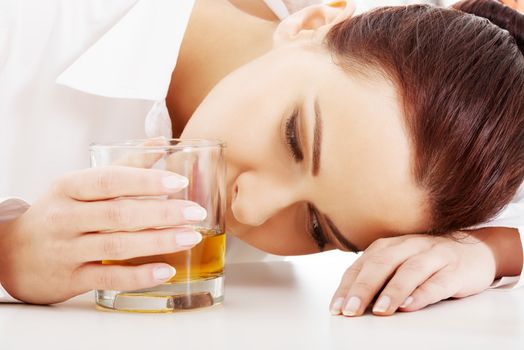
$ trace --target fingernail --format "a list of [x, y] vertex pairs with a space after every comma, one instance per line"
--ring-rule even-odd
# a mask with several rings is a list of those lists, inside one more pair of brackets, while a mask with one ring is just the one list
[[192, 246], [198, 243], [202, 240], [202, 235], [198, 232], [194, 231], [190, 231], [190, 232], [177, 233], [175, 237], [176, 242], [178, 246], [182, 246], [183, 247], [188, 246]]
[[185, 219], [193, 221], [201, 221], [203, 220], [207, 217], [207, 213], [205, 209], [201, 207], [194, 206], [190, 206], [183, 209], [183, 215]]
[[153, 270], [153, 274], [155, 279], [158, 281], [164, 281], [168, 280], [176, 274], [176, 270], [174, 267], [168, 266], [170, 267], [158, 267]]
[[162, 179], [162, 184], [165, 188], [170, 189], [180, 189], [184, 188], [188, 186], [189, 182], [187, 178], [179, 175], [170, 175], [172, 176], [167, 176]]
[[339, 315], [341, 312], [342, 305], [344, 300], [344, 298], [340, 297], [336, 299], [335, 300], [332, 304], [330, 311], [332, 315]]
[[361, 304], [361, 300], [357, 297], [352, 296], [348, 301], [344, 309], [343, 310], [343, 314], [346, 316], [352, 316], [356, 315], [357, 311], [359, 308]]
[[404, 302], [400, 307], [401, 308], [403, 308], [409, 306], [413, 301], [414, 300], [412, 296], [410, 296], [406, 298]]
[[386, 312], [390, 305], [391, 300], [389, 296], [383, 295], [385, 296], [381, 296], [375, 303], [373, 307], [373, 312], [377, 312], [381, 313]]

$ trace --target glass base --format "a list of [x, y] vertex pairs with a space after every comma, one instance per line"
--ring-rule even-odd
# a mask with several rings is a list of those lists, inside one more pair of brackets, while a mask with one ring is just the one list
[[108, 290], [96, 290], [95, 297], [97, 308], [108, 311], [140, 312], [141, 313], [165, 313], [196, 309], [213, 306], [219, 304], [223, 301], [224, 293], [224, 276], [214, 277], [214, 278], [184, 282], [163, 284], [153, 288], [128, 292]]

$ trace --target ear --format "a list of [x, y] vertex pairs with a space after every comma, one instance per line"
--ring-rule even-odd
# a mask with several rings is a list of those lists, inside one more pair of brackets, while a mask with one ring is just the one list
[[277, 47], [303, 40], [307, 40], [322, 39], [329, 29], [336, 24], [341, 22], [352, 16], [355, 10], [355, 3], [351, 0], [349, 1], [335, 1], [330, 3], [310, 6], [303, 9], [291, 15], [283, 20], [277, 28], [274, 34], [274, 46]]

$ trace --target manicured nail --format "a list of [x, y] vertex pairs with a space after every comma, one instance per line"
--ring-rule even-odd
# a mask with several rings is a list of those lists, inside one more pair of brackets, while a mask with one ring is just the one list
[[198, 232], [194, 231], [191, 231], [187, 232], [177, 233], [175, 237], [176, 242], [178, 246], [184, 247], [196, 245], [198, 243], [202, 240], [202, 235]]
[[170, 175], [172, 176], [167, 176], [162, 179], [162, 184], [165, 188], [170, 189], [180, 189], [184, 188], [188, 186], [189, 182], [187, 178], [179, 175]]
[[400, 307], [401, 308], [403, 308], [409, 306], [413, 301], [414, 300], [413, 297], [410, 296], [406, 298], [404, 302]]
[[386, 312], [390, 305], [391, 301], [390, 297], [389, 297], [385, 295], [383, 296], [381, 296], [375, 303], [373, 307], [373, 312], [377, 312], [382, 313]]
[[340, 297], [338, 298], [336, 298], [332, 305], [330, 309], [331, 314], [334, 315], [338, 315], [341, 313], [341, 309], [343, 304], [344, 298]]
[[357, 297], [352, 296], [348, 301], [344, 309], [343, 310], [343, 314], [346, 316], [355, 316], [361, 304], [361, 300]]
[[183, 214], [185, 219], [193, 221], [201, 221], [203, 220], [207, 217], [207, 213], [205, 209], [201, 207], [195, 206], [190, 206], [183, 209]]
[[174, 267], [168, 266], [170, 267], [158, 267], [154, 269], [153, 274], [155, 279], [162, 282], [168, 280], [173, 277], [176, 273], [176, 271]]

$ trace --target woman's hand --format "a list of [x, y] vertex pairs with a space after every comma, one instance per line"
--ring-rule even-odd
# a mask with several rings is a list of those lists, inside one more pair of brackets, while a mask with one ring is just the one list
[[[478, 293], [488, 288], [497, 276], [518, 274], [522, 268], [522, 250], [516, 230], [501, 228], [495, 228], [455, 234], [450, 236], [408, 235], [379, 239], [369, 246], [353, 265], [347, 269], [332, 300], [330, 308], [333, 314], [342, 314], [348, 316], [358, 316], [363, 314], [376, 295], [378, 295], [372, 311], [376, 315], [390, 315], [397, 311], [415, 311], [447, 298], [460, 298]], [[508, 259], [508, 248], [515, 250], [512, 258]]]
[[154, 198], [136, 198], [140, 196], [159, 196], [172, 194], [187, 186], [187, 179], [174, 173], [166, 171], [119, 166], [110, 166], [79, 171], [68, 175], [57, 182], [50, 191], [19, 218], [0, 227], [0, 282], [13, 297], [29, 303], [46, 304], [60, 302], [93, 289], [132, 290], [155, 286], [170, 279], [176, 273], [169, 264], [158, 263], [135, 266], [102, 265], [101, 260], [121, 260], [135, 257], [171, 253], [191, 248], [201, 240], [200, 233], [184, 228], [173, 228], [173, 226], [195, 223], [204, 219], [207, 214], [203, 208], [192, 202], [178, 200]]

